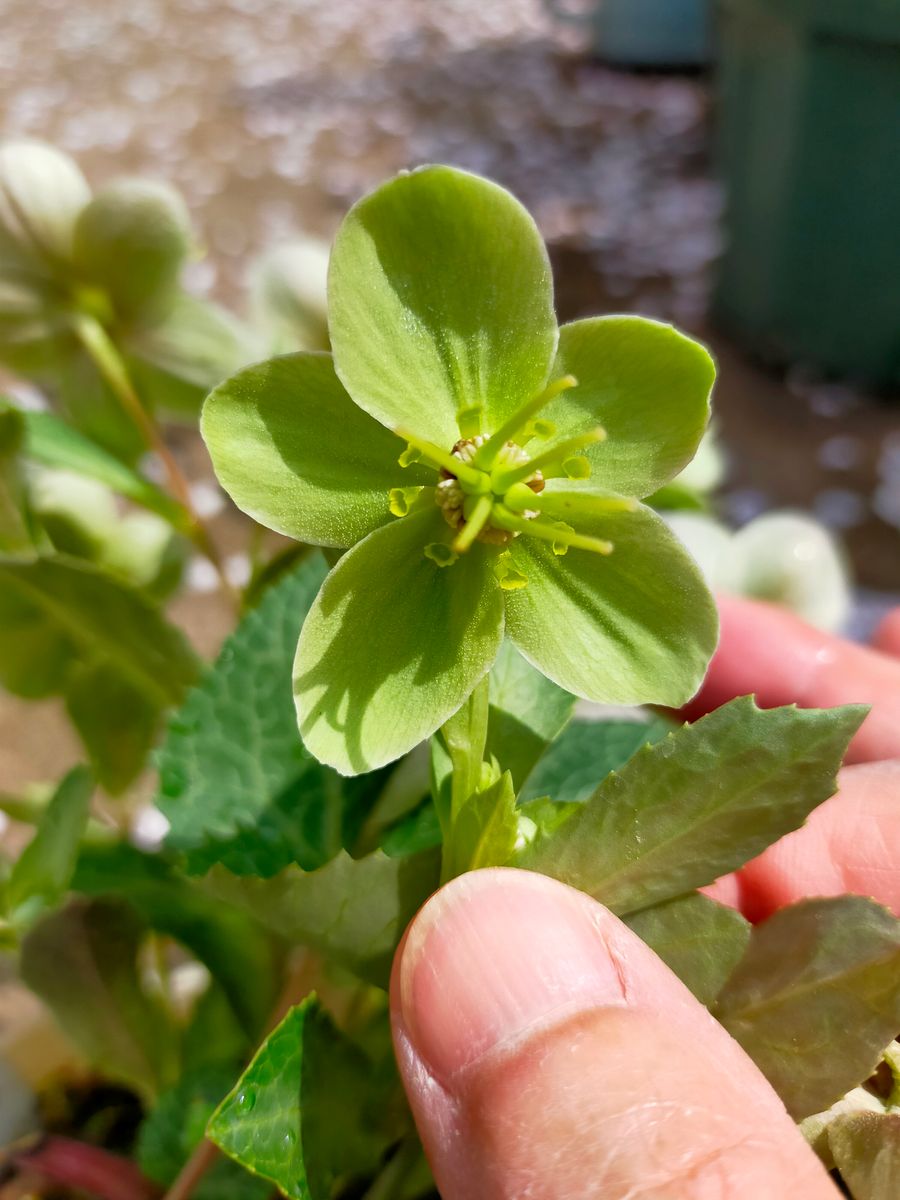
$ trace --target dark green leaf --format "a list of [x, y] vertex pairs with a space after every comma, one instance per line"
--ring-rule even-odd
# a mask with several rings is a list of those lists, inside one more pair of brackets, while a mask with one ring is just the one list
[[836, 773], [847, 745], [868, 711], [861, 705], [828, 710], [758, 709], [751, 697], [742, 697], [640, 751], [619, 771], [607, 776], [593, 795], [551, 834], [537, 836], [516, 864], [543, 872], [586, 891], [620, 914], [637, 911], [704, 885], [745, 863], [786, 833], [800, 826], [811, 810], [834, 793]]
[[442, 841], [442, 833], [436, 809], [432, 799], [429, 795], [418, 807], [391, 826], [384, 834], [381, 841], [381, 849], [390, 857], [401, 857], [439, 846]]
[[222, 1150], [255, 1174], [272, 1181], [291, 1200], [330, 1200], [338, 1183], [372, 1173], [396, 1133], [385, 1109], [383, 1089], [364, 1055], [337, 1030], [312, 996], [291, 1011], [267, 1039], [231, 1093], [227, 1096], [209, 1122], [208, 1135]]
[[[239, 1068], [237, 1063], [220, 1062], [186, 1074], [175, 1087], [164, 1093], [140, 1129], [136, 1151], [137, 1163], [145, 1175], [163, 1187], [169, 1187], [192, 1152], [204, 1136], [207, 1124], [214, 1110], [231, 1088]], [[260, 1200], [272, 1193], [269, 1185], [245, 1171], [231, 1160], [221, 1159], [214, 1163], [192, 1192], [192, 1200]]]
[[807, 901], [780, 911], [753, 931], [747, 953], [720, 994], [713, 1012], [757, 1063], [796, 1120], [822, 1110], [869, 1076], [900, 1025], [900, 922], [874, 902], [860, 897], [845, 896]]
[[635, 913], [626, 918], [626, 923], [679, 977], [701, 1002], [708, 1005], [713, 1001], [745, 952], [750, 935], [750, 924], [737, 912], [696, 892]]
[[24, 425], [21, 413], [0, 396], [0, 551], [12, 553], [27, 551], [32, 545], [32, 538], [26, 503], [26, 490], [22, 471], [21, 452], [24, 439]]
[[35, 834], [14, 865], [6, 885], [6, 903], [15, 921], [15, 910], [27, 904], [30, 917], [35, 916], [39, 910], [52, 907], [64, 896], [73, 874], [79, 851], [79, 843], [87, 821], [93, 784], [90, 773], [84, 767], [76, 767], [65, 776], [45, 809]]
[[86, 748], [100, 784], [111, 794], [121, 793], [138, 775], [146, 763], [160, 720], [161, 712], [155, 701], [121, 674], [118, 667], [102, 661], [76, 668], [69, 679], [66, 690], [66, 703], [70, 717]]
[[47, 1004], [64, 1030], [85, 1056], [111, 1078], [124, 1082], [146, 1096], [155, 1094], [173, 1081], [177, 1062], [177, 1034], [159, 1003], [148, 995], [140, 983], [136, 959], [146, 927], [133, 908], [118, 900], [77, 900], [39, 922], [23, 940], [20, 969], [24, 982]]
[[293, 943], [313, 946], [362, 977], [383, 987], [387, 985], [393, 954], [409, 921], [438, 883], [438, 856], [430, 851], [404, 858], [389, 858], [380, 850], [356, 861], [344, 852], [316, 871], [307, 874], [294, 865], [269, 880], [237, 877], [216, 867], [203, 882], [212, 894], [254, 915], [266, 928]]
[[189, 872], [201, 874], [220, 861], [234, 874], [272, 876], [293, 862], [310, 871], [332, 858], [352, 838], [383, 780], [382, 773], [347, 781], [314, 760], [306, 751], [299, 736], [292, 697], [291, 670], [300, 625], [327, 571], [319, 554], [307, 558], [266, 591], [258, 607], [250, 611], [224, 645], [216, 663], [172, 718], [158, 760], [160, 779], [159, 806], [171, 823], [167, 845], [184, 853]]
[[673, 729], [670, 721], [651, 716], [647, 721], [620, 719], [572, 722], [548, 748], [526, 780], [520, 794], [520, 803], [548, 795], [558, 802], [581, 801], [588, 799], [609, 773], [622, 767], [642, 745], [656, 743]]
[[843, 1179], [850, 1189], [854, 1200], [895, 1200], [900, 1190], [900, 1112], [879, 1114], [860, 1113], [838, 1117], [829, 1127], [828, 1134], [829, 1143], [834, 1159]]
[[17, 672], [27, 670], [27, 654], [23, 647], [34, 641], [40, 663], [51, 644], [63, 655], [75, 653], [82, 659], [103, 661], [160, 707], [177, 703], [196, 674], [196, 660], [182, 634], [140, 593], [88, 563], [70, 558], [22, 560], [3, 557], [0, 561], [0, 660], [6, 683], [9, 652]]
[[195, 884], [184, 878], [160, 857], [144, 853], [122, 842], [111, 846], [85, 848], [80, 856], [72, 885], [74, 889], [91, 896], [123, 896], [133, 905], [149, 926], [178, 940], [203, 962], [222, 987], [246, 1033], [252, 1038], [258, 1034], [275, 1000], [278, 974], [274, 951], [258, 925], [243, 912], [210, 898]]
[[494, 756], [502, 769], [510, 771], [516, 788], [520, 789], [527, 776], [547, 745], [559, 734], [571, 716], [576, 699], [545, 677], [525, 660], [509, 640], [505, 640], [490, 673], [490, 710], [487, 745], [487, 753]]

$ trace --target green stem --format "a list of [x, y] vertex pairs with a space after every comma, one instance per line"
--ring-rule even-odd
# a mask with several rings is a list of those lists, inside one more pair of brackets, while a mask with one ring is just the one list
[[364, 1195], [362, 1200], [393, 1200], [401, 1195], [403, 1187], [420, 1162], [422, 1152], [421, 1145], [416, 1136], [410, 1135], [402, 1142], [393, 1156], [379, 1174]]
[[459, 811], [479, 785], [487, 738], [489, 703], [489, 676], [484, 676], [463, 706], [445, 722], [435, 737], [432, 752], [432, 783], [435, 802], [445, 842], [449, 842], [452, 828]]
[[74, 328], [80, 342], [123, 409], [138, 430], [146, 446], [158, 456], [165, 469], [171, 491], [188, 515], [192, 540], [214, 566], [219, 578], [221, 590], [233, 606], [238, 607], [239, 598], [226, 577], [220, 555], [206, 527], [194, 508], [188, 483], [157, 425], [142, 403], [135, 389], [124, 361], [118, 349], [100, 322], [88, 314], [80, 313], [74, 319]]

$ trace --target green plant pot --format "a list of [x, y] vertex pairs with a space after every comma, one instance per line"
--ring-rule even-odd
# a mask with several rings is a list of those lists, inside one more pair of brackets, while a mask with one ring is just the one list
[[809, 362], [827, 372], [855, 378], [886, 390], [900, 385], [900, 5], [897, 0], [720, 0], [720, 154], [726, 189], [726, 248], [719, 270], [714, 309], [719, 324], [760, 355], [775, 362]]
[[568, 7], [564, 0], [545, 0], [546, 7], [559, 19], [591, 29], [594, 53], [605, 61], [615, 65], [630, 67], [694, 67], [708, 65], [712, 56], [712, 0], [599, 0], [585, 8]]

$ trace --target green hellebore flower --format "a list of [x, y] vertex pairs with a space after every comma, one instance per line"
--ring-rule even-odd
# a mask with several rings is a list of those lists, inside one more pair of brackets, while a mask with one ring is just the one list
[[435, 730], [462, 705], [491, 666], [505, 633], [539, 670], [576, 695], [603, 702], [680, 704], [697, 688], [716, 642], [716, 610], [697, 569], [660, 519], [637, 499], [652, 494], [691, 459], [706, 425], [714, 368], [707, 351], [668, 326], [634, 317], [591, 319], [556, 328], [549, 262], [540, 235], [526, 210], [501, 187], [459, 170], [436, 166], [401, 175], [354, 205], [337, 234], [329, 270], [329, 325], [334, 355], [304, 353], [273, 359], [240, 372], [209, 395], [201, 425], [220, 481], [243, 510], [273, 529], [310, 543], [349, 549], [328, 576], [302, 628], [293, 680], [301, 733], [312, 754], [346, 774], [366, 771], [397, 758]]
[[123, 458], [136, 458], [144, 446], [89, 360], [76, 330], [85, 317], [100, 324], [112, 337], [128, 364], [144, 404], [195, 417], [201, 401], [211, 386], [258, 355], [257, 342], [239, 322], [210, 303], [187, 295], [180, 286], [180, 274], [194, 247], [188, 211], [179, 194], [161, 183], [127, 179], [109, 184], [93, 195], [77, 166], [68, 156], [36, 140], [0, 141], [0, 361], [22, 375], [49, 385], [75, 425]]

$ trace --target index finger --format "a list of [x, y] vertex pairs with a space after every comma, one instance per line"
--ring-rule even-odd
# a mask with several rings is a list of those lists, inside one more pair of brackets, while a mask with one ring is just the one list
[[867, 703], [873, 708], [850, 745], [846, 761], [853, 762], [900, 758], [900, 659], [816, 630], [785, 609], [763, 602], [719, 594], [720, 642], [700, 691], [683, 712], [692, 721], [738, 695], [753, 694], [764, 709], [794, 703], [802, 707], [830, 707], [850, 703]]

